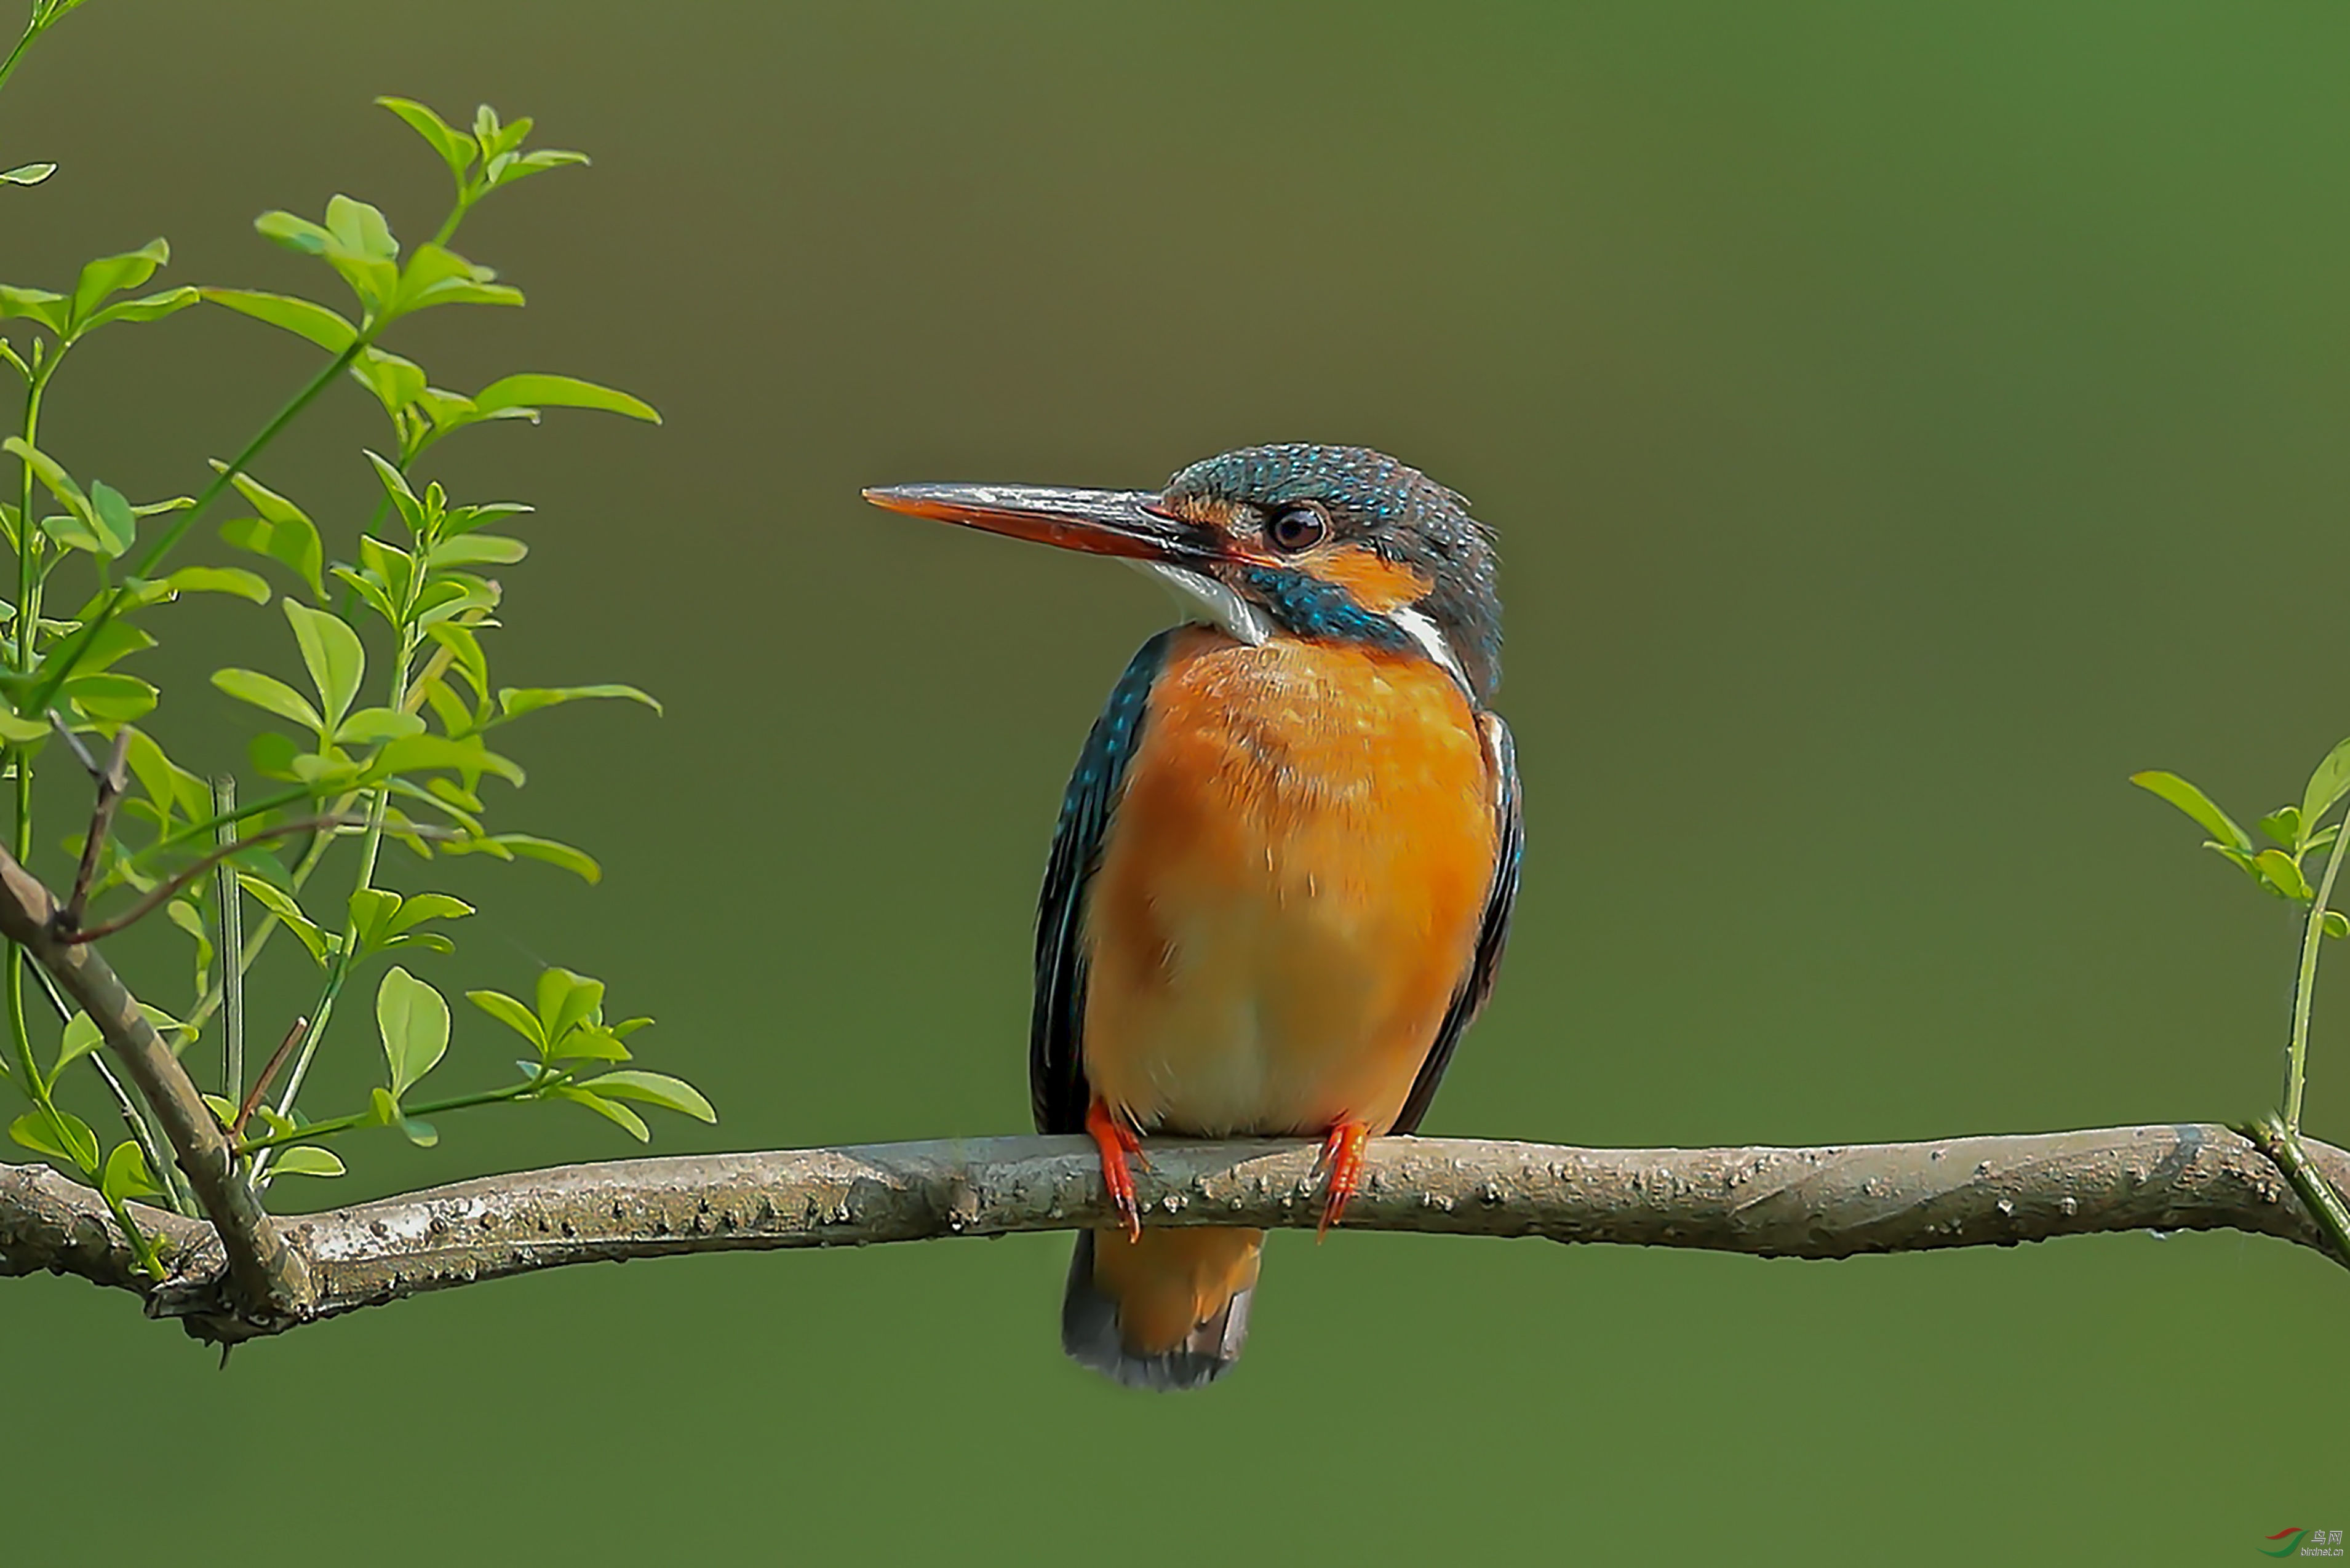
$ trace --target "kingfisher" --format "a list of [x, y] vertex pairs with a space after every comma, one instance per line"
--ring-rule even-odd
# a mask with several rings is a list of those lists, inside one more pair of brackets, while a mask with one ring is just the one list
[[1043, 886], [1036, 930], [1028, 1077], [1037, 1130], [1091, 1137], [1118, 1225], [1080, 1233], [1065, 1290], [1061, 1338], [1070, 1357], [1129, 1386], [1169, 1391], [1206, 1386], [1240, 1356], [1260, 1268], [1261, 1230], [1141, 1227], [1130, 1166], [1149, 1136], [1319, 1138], [1325, 1233], [1359, 1187], [1367, 1138], [1418, 1127], [1459, 1041], [1489, 996], [1507, 938], [1523, 843], [1513, 738], [1491, 705], [1500, 677], [1501, 617], [1492, 539], [1461, 496], [1394, 458], [1360, 447], [1292, 442], [1236, 450], [1183, 467], [1158, 492], [931, 483], [865, 491], [879, 507], [1126, 561], [1174, 589], [1193, 618], [1147, 640], [1112, 690], [1066, 784]]

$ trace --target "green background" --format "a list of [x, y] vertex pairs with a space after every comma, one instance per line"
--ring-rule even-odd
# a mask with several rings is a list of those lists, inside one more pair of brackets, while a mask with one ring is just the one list
[[[1378, 444], [1468, 493], [1504, 542], [1509, 682], [1532, 834], [1513, 955], [1426, 1130], [1616, 1145], [1842, 1141], [2245, 1116], [2281, 1083], [2292, 925], [2126, 774], [2174, 767], [2248, 818], [2287, 796], [2350, 722], [2343, 645], [2346, 16], [2337, 4], [1273, 7], [92, 0], [39, 47], [0, 106], [0, 161], [59, 161], [48, 185], [0, 192], [0, 277], [57, 287], [84, 258], [169, 234], [174, 280], [333, 292], [329, 274], [254, 236], [253, 214], [359, 194], [420, 239], [442, 212], [442, 171], [371, 95], [499, 105], [597, 161], [500, 194], [460, 242], [530, 292], [526, 312], [440, 312], [391, 341], [460, 389], [521, 368], [590, 375], [659, 404], [661, 431], [581, 412], [452, 440], [436, 471], [463, 496], [536, 502], [534, 559], [510, 574], [501, 680], [639, 681], [670, 710], [566, 709], [517, 733], [534, 781], [501, 819], [598, 850], [606, 881], [469, 862], [443, 881], [483, 903], [436, 981], [523, 991], [541, 961], [608, 976], [619, 1011], [658, 1015], [643, 1054], [713, 1095], [720, 1127], [660, 1118], [660, 1149], [758, 1147], [1022, 1130], [1031, 904], [1062, 780], [1102, 694], [1168, 606], [1131, 573], [868, 511], [860, 485], [933, 478], [1144, 484], [1220, 448], [1280, 439]], [[2350, 1524], [2342, 1463], [2345, 1281], [2310, 1252], [2225, 1232], [1824, 1263], [1393, 1236], [1275, 1241], [1246, 1365], [1203, 1397], [1135, 1397], [1063, 1363], [1054, 1340], [1064, 1238], [699, 1259], [556, 1273], [417, 1301], [214, 1357], [77, 1281], [0, 1282], [0, 1427], [10, 1559], [126, 1538], [183, 1553], [379, 1562], [858, 1554], [978, 1561], [1541, 1560], [2239, 1561], [2284, 1523]], [[210, 309], [96, 340], [57, 382], [46, 446], [140, 498], [192, 489], [317, 362], [298, 340]], [[437, 1151], [355, 1137], [338, 1200], [501, 1168], [629, 1152], [615, 1128], [557, 1106], [448, 1120]], [[198, 766], [235, 757], [252, 721], [201, 680], [219, 661], [292, 661], [278, 616], [230, 603], [161, 615], [161, 731]], [[260, 467], [348, 545], [380, 419], [348, 387]], [[2350, 1142], [2350, 1031], [2321, 1009], [2310, 1126]], [[371, 1070], [362, 1007], [334, 1045], [313, 1109], [354, 1100]], [[492, 1083], [504, 1049], [468, 1008], [439, 1085]], [[259, 1017], [284, 1019], [310, 983], [289, 947], [260, 979]], [[121, 952], [168, 992], [185, 947], [145, 932]]]

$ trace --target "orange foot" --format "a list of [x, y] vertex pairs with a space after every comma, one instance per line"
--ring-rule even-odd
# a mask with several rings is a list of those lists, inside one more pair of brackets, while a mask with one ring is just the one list
[[1104, 1182], [1112, 1205], [1130, 1240], [1139, 1242], [1141, 1231], [1137, 1199], [1128, 1163], [1129, 1158], [1140, 1156], [1140, 1138], [1126, 1122], [1112, 1113], [1101, 1099], [1093, 1100], [1086, 1116], [1086, 1128], [1098, 1148]]
[[1326, 1136], [1316, 1168], [1327, 1170], [1324, 1211], [1317, 1231], [1317, 1240], [1340, 1220], [1350, 1199], [1359, 1189], [1366, 1147], [1369, 1134], [1367, 1124], [1360, 1122], [1341, 1122]]

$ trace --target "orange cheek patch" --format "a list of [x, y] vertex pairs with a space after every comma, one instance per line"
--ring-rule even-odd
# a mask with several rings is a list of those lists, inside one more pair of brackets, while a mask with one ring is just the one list
[[1313, 555], [1294, 562], [1317, 577], [1343, 587], [1357, 605], [1374, 614], [1383, 615], [1424, 597], [1432, 586], [1429, 579], [1409, 565], [1387, 560], [1367, 548], [1347, 547], [1328, 555]]

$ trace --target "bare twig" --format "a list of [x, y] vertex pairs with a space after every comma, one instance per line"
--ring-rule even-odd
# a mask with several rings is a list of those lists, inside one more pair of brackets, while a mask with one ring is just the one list
[[[234, 1101], [242, 1096], [244, 1082], [244, 971], [239, 961], [244, 947], [242, 892], [234, 867], [225, 858], [216, 866], [214, 893], [223, 1002], [223, 1096]], [[229, 846], [235, 836], [236, 783], [234, 774], [216, 775], [211, 789], [215, 814], [227, 816], [216, 834], [222, 845]]]
[[0, 935], [25, 947], [92, 1020], [151, 1108], [202, 1209], [213, 1220], [234, 1292], [226, 1315], [267, 1324], [296, 1320], [307, 1312], [312, 1293], [305, 1259], [287, 1247], [250, 1187], [236, 1177], [231, 1147], [195, 1085], [133, 997], [91, 945], [65, 940], [57, 930], [58, 910], [48, 889], [5, 849], [0, 849]]
[[242, 1139], [248, 1121], [256, 1110], [269, 1085], [309, 1025], [309, 1018], [298, 1015], [241, 1103], [238, 1113], [229, 1131], [229, 1137], [233, 1143]]
[[[126, 724], [117, 731], [115, 742], [104, 767], [93, 770], [96, 795], [90, 822], [74, 883], [60, 917], [68, 929], [78, 927], [126, 786], [125, 764], [132, 730]], [[77, 748], [87, 763], [87, 753]]]
[[71, 909], [58, 911], [58, 940], [67, 944], [89, 943], [120, 932], [171, 899], [199, 877], [238, 852], [278, 837], [351, 825], [352, 819], [334, 814], [278, 825], [219, 846], [166, 882], [151, 890], [121, 915], [97, 926], [82, 929]]
[[[1092, 1147], [1081, 1138], [1009, 1137], [612, 1162], [495, 1177], [281, 1221], [289, 1248], [306, 1262], [317, 1294], [300, 1314], [258, 1328], [224, 1314], [218, 1250], [202, 1224], [139, 1211], [180, 1261], [172, 1284], [151, 1289], [128, 1266], [101, 1201], [44, 1168], [0, 1167], [0, 1272], [51, 1269], [149, 1293], [151, 1314], [183, 1317], [204, 1337], [237, 1337], [422, 1293], [573, 1263], [717, 1251], [816, 1247], [1070, 1229], [1113, 1223]], [[1375, 1139], [1343, 1227], [1698, 1248], [1773, 1257], [1817, 1258], [2036, 1241], [2066, 1234], [2233, 1228], [2325, 1250], [2324, 1234], [2272, 1161], [2225, 1127], [2182, 1125], [1835, 1147], [1619, 1150], [1417, 1138]], [[1156, 1142], [1140, 1184], [1145, 1224], [1305, 1228], [1320, 1219], [1313, 1144]], [[2350, 1183], [2350, 1152], [2304, 1141], [2306, 1158], [2337, 1184]]]

